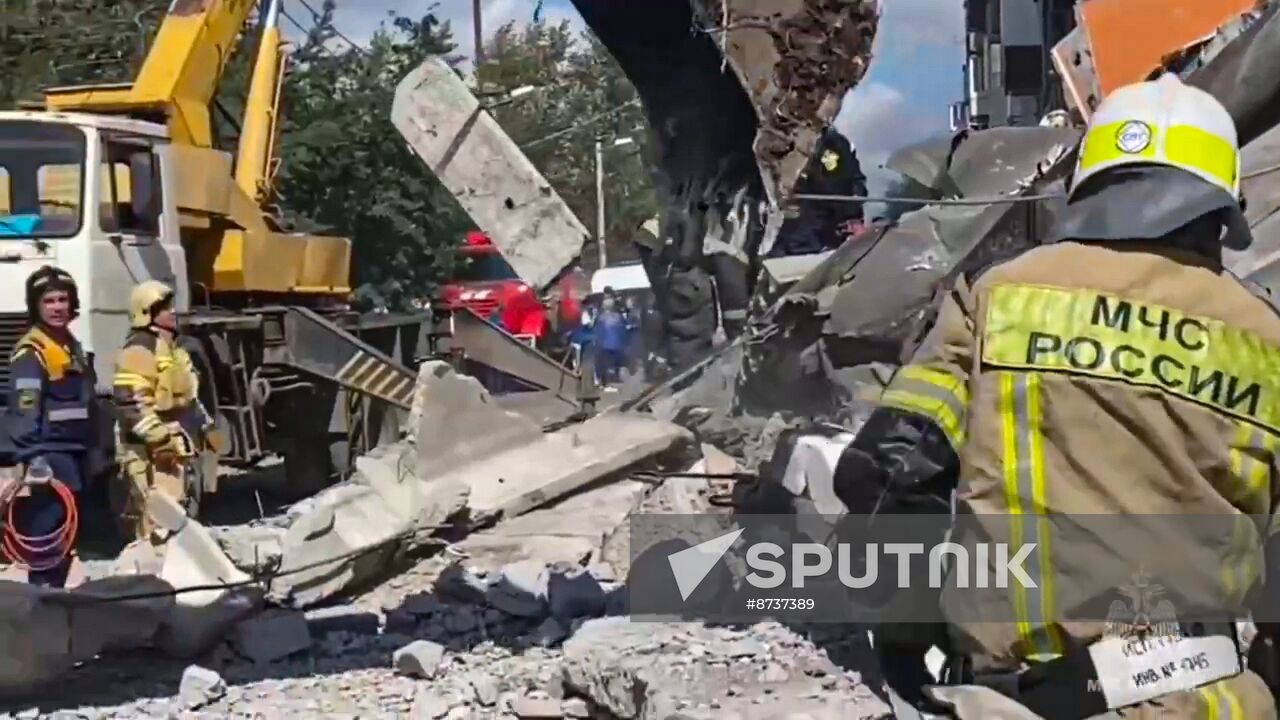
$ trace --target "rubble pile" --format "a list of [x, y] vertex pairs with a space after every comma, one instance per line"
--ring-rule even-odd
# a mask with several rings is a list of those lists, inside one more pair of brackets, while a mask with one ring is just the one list
[[[636, 622], [627, 616], [626, 518], [638, 511], [690, 512], [707, 510], [708, 480], [682, 477], [655, 483], [624, 476], [480, 530], [355, 594], [308, 609], [275, 608], [239, 621], [220, 644], [187, 664], [158, 662], [152, 653], [115, 656], [67, 675], [69, 691], [39, 703], [38, 713], [71, 717], [163, 717], [192, 714], [211, 717], [281, 717], [285, 716], [455, 718], [883, 718], [889, 709], [854, 667], [866, 667], [866, 637], [843, 628], [826, 633], [768, 623], [747, 627], [713, 627], [681, 623]], [[709, 446], [687, 472], [731, 472], [738, 465]]]

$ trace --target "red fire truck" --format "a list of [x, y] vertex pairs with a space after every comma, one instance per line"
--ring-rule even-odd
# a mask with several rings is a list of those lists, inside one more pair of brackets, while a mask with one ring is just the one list
[[483, 232], [470, 231], [460, 249], [452, 279], [443, 287], [442, 298], [450, 309], [466, 308], [531, 345], [539, 346], [545, 344], [550, 331], [547, 311], [534, 288], [525, 283], [502, 256], [499, 250]]

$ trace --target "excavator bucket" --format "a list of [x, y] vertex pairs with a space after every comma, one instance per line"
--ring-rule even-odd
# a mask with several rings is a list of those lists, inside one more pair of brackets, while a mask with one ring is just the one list
[[692, 209], [716, 197], [732, 197], [745, 187], [749, 196], [759, 191], [775, 206], [787, 201], [822, 132], [838, 114], [844, 95], [862, 79], [868, 65], [878, 18], [874, 0], [572, 0], [588, 25], [614, 56], [638, 91], [660, 146], [659, 171], [666, 194]]
[[839, 113], [845, 95], [862, 79], [869, 64], [879, 17], [875, 0], [572, 0], [585, 22], [608, 49], [637, 90], [655, 138], [655, 182], [662, 208], [655, 256], [645, 263], [662, 314], [670, 363], [677, 368], [688, 367], [711, 350], [718, 306], [721, 329], [731, 338], [743, 331], [762, 258], [773, 246], [796, 187], [823, 134]]

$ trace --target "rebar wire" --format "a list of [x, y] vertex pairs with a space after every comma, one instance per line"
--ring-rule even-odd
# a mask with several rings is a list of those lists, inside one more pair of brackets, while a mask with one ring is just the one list
[[1065, 199], [1066, 195], [1061, 193], [1050, 193], [1045, 194], [1014, 196], [996, 196], [971, 198], [931, 199], [904, 197], [865, 195], [846, 195], [800, 194], [792, 196], [795, 200], [826, 202], [874, 202], [950, 206], [977, 206], [1020, 203], [1059, 199]]
[[[317, 568], [349, 560], [381, 550], [392, 544], [408, 539], [426, 530], [438, 530], [452, 527], [445, 525], [416, 526], [416, 527], [394, 535], [376, 543], [351, 550], [332, 557], [284, 570], [278, 570], [256, 574], [248, 580], [230, 582], [214, 583], [162, 590], [121, 595], [77, 597], [67, 605], [94, 605], [173, 597], [189, 593], [217, 590], [230, 590], [259, 585], [274, 579], [293, 575]], [[442, 539], [436, 543], [448, 545]]]

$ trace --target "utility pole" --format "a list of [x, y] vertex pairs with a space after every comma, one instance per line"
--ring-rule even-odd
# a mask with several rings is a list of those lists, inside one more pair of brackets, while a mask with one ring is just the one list
[[483, 62], [484, 58], [482, 23], [482, 0], [473, 0], [473, 24], [475, 49], [474, 53], [475, 57], [475, 66], [478, 67]]
[[[606, 222], [603, 161], [605, 148], [602, 138], [596, 137], [595, 144], [596, 192], [597, 214], [598, 269], [605, 268], [607, 261], [606, 234]], [[614, 140], [609, 147], [618, 147], [631, 144], [635, 141], [632, 137], [622, 137]]]
[[607, 258], [605, 224], [606, 220], [605, 209], [604, 177], [603, 160], [603, 141], [597, 137], [595, 145], [596, 185], [597, 215], [597, 225], [596, 229], [598, 248], [598, 269], [602, 269], [606, 266]]

